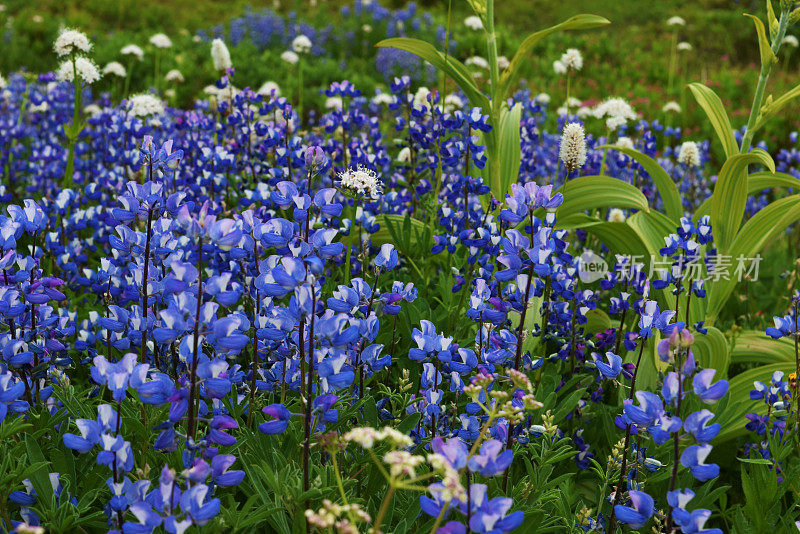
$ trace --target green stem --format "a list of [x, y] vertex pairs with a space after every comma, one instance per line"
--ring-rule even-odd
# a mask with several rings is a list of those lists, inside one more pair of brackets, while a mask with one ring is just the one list
[[[345, 264], [345, 279], [344, 284], [349, 286], [351, 277], [351, 263], [352, 251], [353, 245], [348, 243]], [[357, 211], [357, 204], [354, 200], [354, 203], [350, 210], [352, 210], [350, 232], [350, 238], [354, 235], [356, 220], [355, 222]], [[348, 242], [350, 241], [348, 238]]]
[[[743, 137], [740, 149], [740, 153], [748, 153], [751, 147], [756, 123], [759, 118], [764, 98], [764, 94], [766, 86], [772, 67], [772, 61], [761, 65], [760, 74], [749, 117], [746, 131]], [[789, 12], [784, 9], [781, 13], [778, 30], [772, 42], [771, 50], [776, 57], [779, 51], [788, 26], [789, 16]]]
[[372, 532], [378, 533], [381, 530], [379, 529], [386, 514], [395, 491], [395, 487], [391, 485], [383, 500], [382, 504], [375, 522], [373, 528]]
[[493, 96], [493, 106], [495, 103], [494, 98], [498, 97], [502, 100], [501, 96], [494, 94], [497, 89], [499, 75], [499, 71], [497, 59], [497, 45], [494, 21], [494, 0], [486, 0], [486, 28], [487, 40], [488, 58], [490, 69], [490, 77], [491, 85], [489, 94]]
[[74, 95], [74, 103], [73, 118], [68, 135], [69, 145], [69, 149], [67, 162], [62, 184], [62, 188], [71, 188], [73, 184], [74, 165], [75, 153], [75, 146], [78, 134], [78, 124], [81, 105], [81, 93], [80, 80], [77, 73], [76, 62], [73, 57], [73, 73]]

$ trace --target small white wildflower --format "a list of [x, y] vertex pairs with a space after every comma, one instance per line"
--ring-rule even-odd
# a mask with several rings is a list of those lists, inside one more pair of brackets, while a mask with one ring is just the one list
[[58, 56], [64, 56], [72, 53], [81, 52], [89, 52], [92, 47], [91, 43], [86, 35], [80, 31], [69, 29], [65, 29], [61, 31], [54, 44], [54, 50]]
[[398, 154], [397, 159], [398, 163], [410, 163], [411, 159], [411, 151], [409, 147], [403, 147]]
[[95, 104], [91, 104], [89, 105], [88, 105], [83, 108], [83, 112], [85, 115], [94, 116], [98, 115], [102, 113], [102, 108], [99, 106]]
[[37, 24], [38, 24], [42, 23], [44, 19], [43, 18], [41, 15], [37, 14], [32, 17], [32, 21]]
[[587, 118], [593, 114], [593, 109], [586, 106], [583, 106], [578, 108], [578, 109], [575, 113], [579, 118], [583, 119]]
[[311, 51], [312, 46], [312, 42], [307, 36], [303, 34], [298, 34], [293, 40], [291, 44], [291, 48], [295, 53], [300, 54], [305, 54]]
[[0, 76], [0, 90], [3, 90], [7, 88], [8, 84], [6, 79], [1, 75]]
[[65, 60], [60, 66], [57, 72], [57, 79], [61, 81], [73, 82], [74, 78], [74, 73], [77, 72], [78, 77], [86, 83], [91, 84], [100, 79], [100, 72], [96, 64], [90, 59], [81, 56], [74, 59], [74, 68], [72, 60]]
[[290, 50], [286, 50], [280, 55], [281, 59], [287, 63], [292, 64], [296, 64], [299, 60], [299, 56], [294, 52]]
[[184, 83], [184, 77], [180, 71], [176, 69], [171, 69], [173, 70], [168, 71], [165, 77], [165, 82], [176, 83]]
[[566, 74], [567, 73], [567, 69], [565, 65], [559, 60], [555, 60], [553, 64], [553, 67], [555, 74], [560, 75]]
[[371, 100], [373, 104], [378, 105], [389, 105], [393, 103], [395, 99], [393, 95], [381, 92], [379, 92]]
[[370, 427], [358, 427], [352, 429], [343, 435], [342, 438], [344, 441], [356, 443], [362, 447], [367, 449], [371, 449], [378, 438], [376, 430]]
[[372, 31], [372, 26], [368, 24], [364, 24], [362, 27], [362, 31], [365, 33], [371, 33]]
[[375, 199], [379, 198], [382, 193], [382, 183], [374, 171], [363, 167], [359, 167], [356, 169], [349, 169], [339, 174], [339, 180], [338, 185], [343, 189], [349, 190], [359, 195], [363, 195]]
[[134, 56], [137, 60], [142, 60], [144, 53], [142, 49], [138, 46], [134, 44], [130, 44], [125, 46], [121, 49], [121, 55], [129, 55]]
[[569, 172], [579, 169], [586, 163], [586, 145], [584, 127], [578, 123], [569, 123], [565, 125], [562, 135], [559, 153], [559, 157]]
[[415, 94], [413, 103], [414, 107], [418, 107], [420, 108], [428, 105], [428, 97], [431, 91], [425, 86], [419, 88]]
[[681, 112], [681, 108], [679, 104], [677, 102], [673, 101], [668, 101], [662, 108], [662, 112], [667, 113], [673, 112], [674, 113], [679, 113]]
[[343, 106], [343, 101], [341, 97], [336, 96], [332, 97], [327, 97], [325, 104], [325, 108], [334, 111], [342, 110]]
[[667, 20], [667, 25], [670, 26], [685, 26], [686, 22], [682, 17], [678, 16], [673, 16]]
[[485, 70], [489, 69], [489, 65], [488, 61], [484, 58], [480, 56], [474, 56], [465, 60], [465, 66], [473, 67], [478, 69]]
[[213, 62], [214, 69], [217, 71], [222, 71], [232, 68], [232, 63], [230, 53], [223, 40], [216, 37], [212, 42], [211, 49], [211, 55]]
[[391, 476], [398, 478], [401, 477], [412, 478], [416, 477], [416, 468], [426, 460], [423, 456], [413, 455], [407, 451], [401, 450], [393, 450], [388, 452], [384, 455], [383, 460], [389, 467]]
[[157, 33], [150, 37], [149, 42], [157, 48], [161, 48], [163, 49], [172, 47], [172, 42], [170, 38], [166, 35], [162, 33]]
[[625, 222], [626, 218], [624, 211], [618, 208], [613, 208], [609, 210], [608, 219], [609, 222], [615, 222], [620, 223]]
[[164, 103], [154, 95], [146, 93], [142, 93], [131, 96], [127, 102], [127, 108], [129, 115], [136, 117], [144, 117], [152, 115], [158, 115], [163, 113], [165, 109]]
[[536, 95], [534, 99], [537, 103], [542, 104], [549, 104], [551, 100], [551, 98], [549, 94], [545, 93], [538, 93], [540, 94]]
[[127, 73], [126, 69], [120, 62], [113, 61], [105, 65], [102, 71], [103, 75], [114, 75], [120, 77], [126, 77]]
[[560, 61], [568, 70], [578, 71], [582, 69], [583, 64], [583, 60], [580, 51], [574, 48], [570, 48], [563, 54]]
[[176, 96], [176, 92], [175, 89], [168, 89], [164, 91], [165, 98], [166, 97], [170, 99], [174, 98]]
[[784, 37], [782, 41], [782, 45], [784, 45], [789, 46], [793, 48], [798, 48], [799, 45], [800, 47], [800, 41], [798, 41], [798, 38], [793, 35], [788, 35]]
[[499, 70], [504, 70], [510, 66], [510, 62], [508, 58], [505, 56], [498, 56], [497, 61]]
[[634, 148], [634, 144], [632, 140], [628, 137], [624, 136], [621, 136], [614, 145], [623, 148], [633, 149]]
[[473, 15], [468, 17], [464, 20], [464, 24], [470, 29], [476, 31], [483, 29], [483, 24], [481, 20], [478, 16]]
[[277, 83], [273, 81], [267, 81], [260, 87], [257, 93], [263, 96], [270, 96], [274, 94], [276, 97], [280, 96], [280, 89]]
[[690, 141], [684, 141], [679, 149], [678, 158], [678, 162], [690, 167], [698, 167], [700, 164], [700, 152], [697, 143]]
[[444, 102], [444, 106], [445, 110], [449, 112], [454, 110], [463, 108], [465, 104], [459, 95], [452, 93], [445, 96]]
[[606, 117], [606, 125], [608, 129], [613, 131], [627, 123], [628, 120], [634, 120], [637, 116], [635, 112], [628, 102], [621, 98], [609, 98], [594, 108], [594, 116], [599, 119]]
[[680, 51], [691, 51], [693, 48], [691, 44], [687, 42], [681, 42], [677, 44], [677, 50]]

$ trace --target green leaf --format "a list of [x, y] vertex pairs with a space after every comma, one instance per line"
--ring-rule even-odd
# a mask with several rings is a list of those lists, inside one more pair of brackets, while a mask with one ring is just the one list
[[756, 363], [763, 364], [784, 362], [795, 362], [795, 354], [794, 343], [788, 339], [773, 339], [766, 335], [763, 330], [742, 331], [736, 338], [731, 353], [731, 363], [749, 364]]
[[[420, 246], [419, 237], [424, 231], [426, 227], [424, 222], [406, 215], [389, 214], [375, 216], [376, 221], [380, 226], [379, 230], [369, 236], [373, 246], [379, 246], [386, 243], [394, 243], [393, 230], [396, 236], [397, 228], [403, 228], [405, 232], [405, 225], [408, 224], [413, 233], [403, 236], [405, 240], [408, 239], [411, 246]], [[341, 235], [341, 242], [351, 245], [357, 243], [358, 237], [358, 231], [353, 231], [349, 236]]]
[[711, 368], [716, 369], [717, 373], [714, 379], [719, 379], [727, 377], [729, 364], [731, 359], [730, 348], [727, 340], [724, 335], [716, 327], [709, 327], [706, 335], [699, 335], [695, 336], [695, 340], [692, 350], [698, 362], [705, 368]]
[[769, 382], [773, 372], [782, 371], [787, 374], [793, 372], [795, 363], [782, 362], [758, 367], [739, 374], [729, 380], [729, 389], [726, 397], [729, 401], [723, 408], [718, 407], [713, 422], [720, 423], [722, 430], [714, 441], [715, 445], [720, 444], [748, 433], [744, 426], [747, 422], [745, 415], [752, 412], [766, 414], [766, 403], [755, 403], [750, 400], [749, 391], [753, 389], [753, 381]]
[[776, 35], [779, 28], [779, 22], [775, 15], [772, 4], [772, 0], [766, 0], [767, 10], [767, 16], [770, 34], [770, 38], [774, 39], [775, 35]]
[[597, 148], [616, 150], [623, 153], [632, 158], [648, 173], [656, 186], [663, 202], [666, 215], [677, 224], [682, 216], [684, 212], [680, 194], [677, 185], [665, 170], [658, 164], [656, 160], [634, 149], [612, 145], [604, 145]]
[[[747, 195], [750, 196], [767, 189], [778, 187], [785, 187], [800, 190], [800, 180], [793, 176], [786, 173], [757, 172], [749, 175], [747, 183]], [[709, 197], [696, 209], [693, 218], [694, 222], [698, 220], [702, 217], [710, 214], [712, 197]]]
[[48, 511], [54, 507], [54, 493], [49, 478], [49, 463], [44, 456], [36, 439], [30, 434], [25, 433], [25, 439], [28, 461], [31, 465], [36, 464], [41, 466], [31, 474], [30, 479], [41, 505], [43, 505]]
[[688, 86], [696, 100], [706, 114], [719, 139], [722, 144], [726, 158], [738, 153], [739, 149], [734, 137], [730, 121], [721, 101], [714, 91], [702, 84], [698, 83], [691, 83]]
[[506, 194], [510, 191], [510, 185], [518, 181], [521, 155], [520, 122], [522, 107], [519, 103], [510, 110], [506, 107], [501, 110], [498, 125], [498, 135], [500, 170], [498, 184], [491, 184], [492, 191], [497, 199], [504, 199]]
[[777, 113], [787, 105], [794, 99], [800, 96], [800, 85], [797, 85], [775, 100], [766, 102], [762, 107], [759, 113], [758, 118], [754, 127], [754, 131], [755, 131], [762, 127], [771, 117]]
[[474, 82], [470, 70], [462, 63], [451, 56], [446, 57], [432, 45], [422, 40], [410, 38], [390, 38], [379, 42], [374, 46], [381, 47], [393, 47], [409, 52], [427, 61], [453, 79], [463, 91], [473, 105], [479, 107], [488, 112], [491, 108], [489, 99], [480, 92]]
[[748, 188], [747, 165], [759, 163], [767, 167], [773, 173], [775, 169], [774, 163], [769, 154], [758, 148], [747, 154], [738, 154], [728, 157], [719, 173], [713, 192], [711, 208], [711, 222], [716, 246], [721, 254], [727, 252], [742, 222], [746, 205]]
[[646, 197], [640, 190], [621, 180], [607, 176], [601, 175], [597, 176], [584, 176], [570, 180], [558, 190], [564, 195], [564, 201], [557, 211], [557, 217], [559, 218], [584, 211], [607, 207], [632, 208], [646, 212], [650, 211]]
[[763, 22], [757, 17], [745, 13], [744, 16], [751, 18], [754, 22], [758, 36], [760, 55], [762, 66], [770, 65], [777, 61], [766, 35], [766, 31]]
[[[740, 230], [727, 253], [734, 263], [739, 257], [746, 258], [755, 258], [769, 242], [785, 232], [786, 228], [800, 218], [800, 196], [795, 195], [790, 197], [786, 197], [773, 202], [755, 214]], [[737, 281], [731, 276], [731, 280], [720, 279], [712, 282], [709, 288], [708, 308], [706, 318], [709, 325], [713, 323], [736, 285]]]
[[581, 14], [572, 17], [561, 23], [546, 29], [528, 35], [518, 48], [509, 65], [502, 74], [498, 84], [498, 91], [493, 95], [494, 99], [501, 101], [508, 97], [513, 90], [521, 74], [522, 67], [529, 62], [529, 55], [537, 44], [548, 36], [558, 31], [588, 29], [611, 24], [608, 20], [601, 16], [589, 14]]

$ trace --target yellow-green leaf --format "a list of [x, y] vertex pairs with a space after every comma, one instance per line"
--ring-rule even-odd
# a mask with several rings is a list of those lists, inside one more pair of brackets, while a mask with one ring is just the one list
[[[792, 188], [800, 192], [800, 180], [789, 174], [785, 173], [756, 172], [749, 175], [748, 180], [748, 196], [756, 194], [766, 189], [781, 187]], [[698, 220], [702, 217], [711, 213], [711, 197], [709, 197], [696, 209], [693, 218], [694, 222]]]
[[582, 211], [608, 207], [627, 208], [633, 208], [643, 211], [649, 211], [649, 206], [646, 198], [640, 190], [621, 180], [607, 176], [601, 175], [597, 176], [584, 176], [570, 180], [558, 190], [563, 194], [564, 201], [557, 211], [557, 217], [563, 217]]
[[754, 22], [758, 36], [760, 54], [762, 66], [770, 65], [777, 61], [766, 35], [766, 31], [763, 22], [758, 18], [749, 14], [743, 14], [752, 19]]
[[714, 91], [702, 84], [698, 83], [691, 83], [688, 87], [699, 104], [706, 114], [723, 147], [726, 158], [740, 152], [734, 137], [730, 121], [721, 101]]

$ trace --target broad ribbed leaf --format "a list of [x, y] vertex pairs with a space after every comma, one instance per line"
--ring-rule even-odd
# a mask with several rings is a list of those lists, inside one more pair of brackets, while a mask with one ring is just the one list
[[712, 326], [708, 328], [706, 335], [696, 335], [692, 351], [699, 364], [704, 368], [712, 368], [718, 370], [714, 379], [727, 378], [729, 364], [731, 359], [730, 348], [727, 340], [724, 335], [716, 328]]
[[777, 59], [772, 50], [768, 39], [767, 38], [766, 31], [763, 22], [758, 18], [749, 14], [743, 14], [753, 20], [757, 31], [761, 61], [762, 65], [766, 65], [774, 63]]
[[656, 186], [664, 205], [664, 209], [667, 216], [674, 221], [677, 225], [684, 212], [680, 194], [677, 186], [673, 180], [661, 166], [652, 158], [634, 149], [627, 148], [614, 145], [604, 145], [599, 147], [602, 149], [612, 149], [621, 152], [634, 159], [650, 176]]
[[730, 121], [721, 101], [714, 91], [702, 84], [698, 83], [692, 83], [688, 86], [698, 103], [706, 114], [714, 129], [717, 136], [722, 144], [726, 158], [738, 153], [739, 149], [734, 137]]
[[737, 334], [731, 353], [731, 363], [742, 364], [750, 364], [754, 363], [765, 364], [785, 362], [795, 362], [795, 349], [794, 342], [788, 338], [774, 339], [766, 335], [764, 330], [747, 330]]
[[498, 128], [498, 135], [500, 170], [498, 184], [491, 183], [492, 191], [497, 199], [505, 199], [506, 193], [510, 192], [510, 185], [518, 181], [521, 155], [520, 121], [522, 109], [521, 104], [515, 104], [511, 110], [504, 107], [500, 113]]
[[760, 111], [758, 118], [754, 127], [754, 131], [760, 128], [773, 116], [781, 110], [793, 100], [799, 96], [800, 96], [800, 85], [797, 85], [777, 99], [765, 103]]
[[[739, 257], [746, 259], [745, 268], [750, 265], [749, 259], [758, 255], [769, 242], [783, 234], [788, 226], [800, 219], [800, 196], [795, 195], [778, 200], [770, 204], [758, 212], [742, 227], [727, 253], [731, 259], [732, 269], [735, 269]], [[712, 325], [736, 285], [737, 281], [731, 272], [730, 280], [722, 279], [712, 282], [709, 288], [708, 307], [706, 321]]]
[[[794, 189], [800, 192], [800, 180], [789, 174], [785, 173], [756, 172], [749, 175], [748, 180], [748, 196], [756, 194], [764, 190], [779, 187], [785, 187]], [[694, 222], [698, 220], [702, 217], [711, 213], [711, 201], [712, 197], [709, 197], [696, 209], [693, 218]]]
[[727, 252], [742, 222], [748, 194], [748, 178], [747, 169], [748, 165], [758, 163], [767, 167], [770, 171], [775, 172], [774, 162], [769, 154], [759, 148], [747, 154], [737, 154], [728, 158], [721, 169], [716, 182], [711, 202], [711, 221], [716, 247], [722, 254]]
[[601, 16], [589, 14], [580, 14], [552, 27], [528, 35], [518, 48], [508, 67], [504, 71], [498, 83], [498, 91], [493, 97], [503, 101], [513, 91], [520, 76], [522, 66], [529, 61], [528, 56], [536, 45], [549, 35], [558, 31], [588, 29], [610, 24], [608, 20]]
[[564, 202], [558, 209], [557, 214], [559, 218], [582, 211], [608, 207], [627, 208], [633, 208], [643, 211], [649, 211], [647, 200], [643, 193], [638, 189], [618, 179], [607, 176], [601, 175], [597, 176], [584, 176], [570, 180], [558, 190], [564, 195]]

